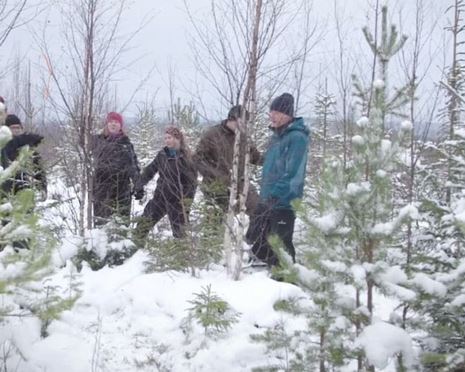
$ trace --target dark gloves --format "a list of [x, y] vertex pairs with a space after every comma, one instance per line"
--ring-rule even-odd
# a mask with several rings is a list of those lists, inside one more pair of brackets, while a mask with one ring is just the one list
[[134, 195], [135, 199], [140, 201], [141, 200], [143, 199], [144, 195], [144, 190], [142, 187], [141, 189], [135, 190]]

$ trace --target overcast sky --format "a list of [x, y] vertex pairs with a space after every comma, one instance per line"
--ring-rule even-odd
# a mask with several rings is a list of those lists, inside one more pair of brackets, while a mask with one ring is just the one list
[[[194, 30], [188, 19], [183, 0], [135, 0], [125, 13], [121, 28], [122, 34], [131, 32], [146, 15], [151, 15], [152, 19], [131, 44], [131, 49], [124, 55], [122, 64], [138, 59], [139, 60], [118, 76], [118, 94], [121, 106], [128, 101], [130, 94], [152, 66], [156, 67], [149, 81], [136, 95], [133, 104], [128, 107], [128, 112], [135, 112], [135, 104], [156, 93], [156, 106], [163, 113], [169, 106], [168, 85], [168, 67], [173, 67], [176, 74], [176, 95], [181, 97], [186, 101], [192, 97], [203, 100], [210, 118], [216, 118], [227, 109], [224, 104], [197, 72], [189, 45], [189, 39]], [[335, 39], [334, 3], [344, 17], [344, 28], [348, 46], [352, 49], [360, 51], [364, 50], [369, 55], [368, 46], [364, 44], [361, 28], [366, 25], [372, 26], [372, 0], [314, 0], [312, 19], [322, 31], [323, 37], [312, 52], [308, 61], [307, 68], [310, 83], [305, 95], [306, 101], [310, 103], [324, 76], [331, 80], [335, 73], [333, 62], [338, 45]], [[439, 71], [444, 64], [444, 34], [442, 30], [446, 23], [446, 16], [442, 15], [449, 0], [433, 1], [426, 0], [427, 7], [432, 10], [427, 13], [426, 24], [431, 24], [439, 17], [439, 24], [423, 55], [425, 66], [434, 57], [432, 65], [428, 71], [429, 86], [440, 77]], [[415, 0], [389, 1], [391, 20], [399, 25], [402, 21], [403, 32], [408, 35], [413, 32]], [[43, 63], [37, 54], [27, 30], [21, 30], [12, 34], [5, 49], [10, 51], [19, 50], [21, 54], [38, 64]], [[198, 19], [207, 23], [212, 20], [208, 15], [210, 0], [187, 0], [189, 6]], [[49, 37], [52, 44], [60, 43], [60, 34], [51, 32]], [[56, 14], [49, 19], [49, 27], [57, 27], [59, 20]], [[40, 28], [37, 24], [44, 23], [44, 16], [33, 25], [36, 30]], [[366, 56], [367, 60], [356, 62], [361, 66], [370, 60]], [[288, 5], [294, 0], [285, 0]], [[311, 106], [307, 105], [306, 110], [311, 110]], [[2, 86], [8, 82], [4, 80]]]

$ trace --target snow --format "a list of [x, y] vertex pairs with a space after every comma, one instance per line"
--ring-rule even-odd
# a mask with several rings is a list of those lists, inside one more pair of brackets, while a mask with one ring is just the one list
[[[24, 270], [26, 266], [27, 265], [23, 262], [19, 262], [17, 263], [13, 263], [6, 265], [6, 267], [0, 264], [1, 271], [0, 272], [0, 280], [5, 280], [12, 278], [18, 277]], [[2, 253], [2, 254], [7, 253], [9, 252], [5, 249]]]
[[347, 266], [342, 262], [333, 261], [327, 260], [323, 260], [322, 263], [323, 267], [324, 266], [331, 271], [336, 272], [343, 273], [347, 271]]
[[391, 151], [392, 147], [392, 143], [390, 140], [384, 139], [382, 140], [381, 141], [381, 154], [380, 154], [383, 158], [389, 155]]
[[460, 263], [457, 268], [446, 274], [438, 274], [436, 278], [437, 278], [438, 281], [445, 283], [450, 283], [459, 280], [461, 276], [465, 275], [465, 258], [462, 258]]
[[[155, 371], [154, 359], [171, 371], [248, 371], [259, 365], [267, 365], [270, 361], [264, 352], [264, 344], [252, 342], [249, 335], [260, 333], [267, 327], [273, 327], [284, 319], [290, 328], [303, 329], [307, 325], [297, 318], [274, 310], [273, 306], [276, 301], [289, 298], [302, 298], [306, 295], [296, 286], [271, 280], [266, 271], [244, 275], [240, 281], [231, 281], [222, 266], [209, 271], [202, 271], [197, 279], [180, 272], [144, 273], [146, 254], [140, 251], [123, 265], [113, 268], [105, 267], [98, 271], [91, 271], [85, 265], [78, 279], [82, 293], [72, 311], [67, 311], [49, 326], [49, 337], [39, 338], [39, 324], [17, 322], [15, 326], [10, 328], [10, 337], [22, 339], [26, 360], [19, 364], [18, 371], [78, 372], [96, 369], [118, 371]], [[233, 325], [227, 335], [213, 339], [207, 338], [199, 327], [193, 327], [193, 335], [187, 336], [182, 327], [188, 314], [187, 309], [193, 306], [188, 302], [209, 283], [215, 293], [230, 304], [233, 309], [240, 313], [239, 322]], [[59, 270], [54, 277], [64, 287], [68, 286], [69, 266]]]
[[465, 294], [464, 294], [457, 296], [450, 304], [450, 306], [455, 307], [460, 307], [465, 305]]
[[342, 330], [346, 329], [350, 327], [351, 323], [346, 317], [342, 316], [338, 316], [334, 321], [334, 322], [331, 328], [334, 329], [338, 330]]
[[405, 206], [400, 210], [398, 215], [392, 221], [375, 224], [370, 230], [370, 234], [379, 235], [387, 236], [391, 235], [398, 226], [407, 218], [415, 220], [419, 218], [418, 209], [414, 205], [410, 204]]
[[67, 261], [76, 255], [78, 251], [80, 246], [82, 246], [83, 242], [81, 238], [68, 233], [63, 239], [62, 244], [53, 251], [52, 258], [53, 265], [56, 267], [60, 267], [65, 265]]
[[365, 286], [366, 284], [366, 272], [364, 267], [360, 265], [353, 265], [350, 269], [356, 286], [361, 287]]
[[87, 230], [85, 237], [87, 240], [86, 251], [94, 251], [100, 259], [104, 258], [107, 252], [108, 241], [108, 237], [104, 230], [99, 229]]
[[317, 281], [320, 277], [318, 272], [311, 270], [310, 270], [304, 266], [300, 265], [301, 264], [298, 264], [294, 265], [295, 270], [296, 269], [299, 279], [304, 283], [309, 286], [313, 283]]
[[370, 230], [371, 234], [378, 235], [382, 235], [386, 236], [387, 235], [391, 235], [395, 227], [395, 223], [391, 222], [387, 222], [385, 223], [379, 223], [373, 226]]
[[411, 121], [407, 120], [403, 121], [402, 120], [400, 127], [402, 131], [408, 132], [412, 131], [413, 127], [413, 123]]
[[385, 86], [385, 82], [381, 79], [375, 79], [373, 83], [373, 87], [376, 89], [383, 89]]
[[327, 234], [336, 229], [340, 223], [340, 222], [343, 217], [342, 213], [339, 211], [332, 211], [320, 217], [316, 217], [310, 218], [310, 223], [317, 227], [318, 229]]
[[1, 126], [0, 127], [0, 144], [5, 144], [9, 141], [11, 140], [12, 136], [11, 129], [10, 131], [9, 127], [3, 125]]
[[401, 353], [406, 367], [409, 368], [414, 367], [415, 359], [411, 337], [403, 329], [384, 322], [379, 322], [374, 324], [367, 326], [356, 340], [355, 345], [363, 349], [369, 361], [377, 368], [385, 368], [388, 364], [390, 359], [394, 358]]
[[368, 126], [370, 122], [368, 117], [363, 116], [356, 122], [357, 126], [359, 126], [361, 128], [367, 127]]
[[386, 171], [381, 169], [380, 169], [376, 171], [376, 175], [378, 178], [382, 178], [382, 179], [387, 177], [388, 175]]
[[456, 130], [455, 128], [454, 134], [457, 136], [465, 139], [465, 129], [461, 128], [457, 128]]
[[407, 282], [407, 276], [403, 270], [398, 266], [393, 266], [388, 268], [381, 274], [378, 276], [384, 281], [389, 282], [394, 284], [398, 284]]
[[363, 137], [359, 135], [356, 135], [352, 137], [352, 141], [353, 145], [359, 146], [363, 146], [365, 143], [365, 141]]
[[360, 183], [348, 183], [347, 187], [347, 191], [348, 195], [352, 196], [356, 196], [359, 194], [363, 193], [368, 192], [371, 190], [371, 186], [370, 182], [362, 182]]
[[447, 287], [443, 284], [430, 278], [428, 275], [422, 273], [418, 273], [409, 281], [415, 285], [426, 293], [442, 297], [446, 295], [447, 291]]

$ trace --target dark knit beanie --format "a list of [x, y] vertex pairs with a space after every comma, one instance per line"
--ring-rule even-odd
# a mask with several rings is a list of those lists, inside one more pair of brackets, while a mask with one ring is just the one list
[[20, 120], [17, 116], [13, 114], [8, 114], [5, 120], [5, 125], [9, 127], [13, 125], [22, 125], [21, 121]]
[[270, 106], [270, 111], [277, 111], [285, 114], [291, 117], [295, 116], [294, 115], [294, 98], [291, 94], [287, 93], [283, 93], [283, 94], [275, 98], [272, 102]]
[[[235, 105], [237, 106], [233, 106], [229, 111], [227, 119], [230, 120], [236, 120], [242, 117], [243, 110], [242, 105]], [[246, 109], [245, 114], [245, 118], [248, 122], [250, 116], [248, 111]]]

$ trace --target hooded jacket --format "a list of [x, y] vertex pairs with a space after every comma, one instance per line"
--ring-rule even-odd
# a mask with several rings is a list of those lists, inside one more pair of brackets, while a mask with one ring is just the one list
[[291, 202], [295, 199], [302, 197], [306, 170], [308, 152], [309, 136], [309, 131], [304, 123], [303, 118], [295, 118], [290, 124], [283, 128], [272, 129], [274, 132], [271, 138], [265, 155], [262, 176], [260, 198], [262, 202], [268, 203], [272, 203], [274, 208], [279, 209], [291, 209]]
[[186, 154], [182, 151], [178, 151], [172, 152], [165, 146], [156, 156], [154, 160], [143, 170], [140, 180], [135, 189], [140, 191], [158, 172], [157, 186], [154, 195], [154, 199], [161, 197], [170, 202], [178, 202], [185, 198], [190, 199], [194, 198], [197, 182], [197, 173], [193, 162], [187, 158]]

